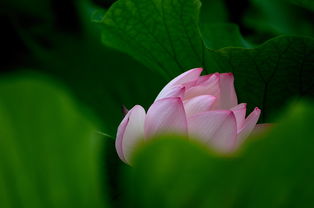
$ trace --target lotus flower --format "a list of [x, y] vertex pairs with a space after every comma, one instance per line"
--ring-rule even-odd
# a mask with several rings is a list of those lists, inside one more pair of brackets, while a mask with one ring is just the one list
[[234, 151], [249, 135], [255, 127], [260, 115], [260, 109], [256, 108], [246, 118], [246, 103], [238, 104], [237, 98], [234, 86], [234, 78], [232, 73], [217, 73], [201, 76], [202, 68], [195, 68], [184, 73], [175, 78], [164, 87], [146, 113], [143, 107], [139, 105], [134, 106], [125, 116], [118, 128], [116, 140], [116, 149], [119, 156], [124, 162], [129, 163], [131, 155], [136, 145], [139, 141], [148, 139], [159, 134], [172, 133], [177, 133], [185, 135], [190, 138], [194, 138], [199, 140], [217, 151], [225, 153]]

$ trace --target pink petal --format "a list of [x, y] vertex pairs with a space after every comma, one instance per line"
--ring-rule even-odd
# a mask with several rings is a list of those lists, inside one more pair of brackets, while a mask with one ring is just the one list
[[198, 114], [193, 116], [188, 120], [189, 130], [189, 135], [199, 139], [204, 142], [212, 145], [220, 151], [227, 151], [234, 147], [235, 142], [236, 138], [236, 121], [234, 115], [232, 111], [220, 110], [215, 111], [210, 111]]
[[231, 112], [224, 121], [220, 128], [217, 130], [210, 143], [218, 150], [222, 152], [229, 152], [235, 149], [236, 145], [237, 133], [236, 120], [235, 116], [233, 112]]
[[117, 136], [116, 141], [116, 148], [119, 156], [124, 162], [129, 163], [130, 155], [134, 149], [136, 144], [140, 141], [139, 140], [144, 138], [144, 127], [145, 115], [145, 111], [141, 106], [137, 105], [130, 110], [121, 123], [118, 128]]
[[220, 89], [219, 88], [219, 75], [215, 74], [213, 74], [208, 80], [204, 81], [200, 84], [194, 86], [189, 89], [187, 89], [185, 93], [184, 100], [190, 99], [194, 97], [202, 95], [206, 95], [219, 96]]
[[210, 110], [211, 106], [212, 106], [216, 99], [216, 97], [209, 95], [200, 95], [202, 96], [198, 96], [185, 101], [184, 102], [184, 106], [187, 118], [197, 113], [205, 112], [206, 111]]
[[129, 121], [126, 127], [123, 138], [122, 143], [122, 148], [125, 160], [129, 163], [130, 163], [130, 156], [133, 152], [136, 146], [136, 145], [139, 141], [144, 139], [144, 128], [145, 116], [145, 112], [144, 108], [138, 105], [133, 108], [133, 109], [129, 117]]
[[236, 94], [234, 86], [234, 77], [232, 73], [223, 73], [221, 74], [220, 75], [220, 82], [219, 80], [220, 91], [219, 108], [222, 109], [229, 109], [232, 107], [236, 106], [238, 103]]
[[176, 132], [180, 133], [187, 134], [187, 124], [186, 117], [182, 101], [180, 98], [165, 98], [159, 100], [152, 104], [147, 113], [145, 124], [145, 134], [146, 138], [162, 133], [172, 133]]
[[183, 83], [185, 84], [182, 84], [185, 88], [186, 91], [188, 89], [195, 86], [197, 80], [192, 80], [194, 81]]
[[115, 143], [115, 145], [118, 155], [122, 161], [126, 162], [122, 149], [122, 142], [124, 133], [129, 120], [129, 117], [131, 109], [125, 116], [124, 118], [118, 127]]
[[169, 82], [161, 91], [157, 97], [157, 98], [159, 97], [171, 88], [176, 85], [183, 85], [184, 83], [188, 83], [197, 80], [201, 73], [203, 69], [201, 68], [194, 68], [181, 74]]
[[253, 130], [255, 127], [260, 115], [261, 111], [260, 109], [256, 107], [252, 113], [248, 116], [244, 122], [243, 127], [239, 130], [237, 131], [239, 132], [237, 138], [238, 144], [242, 143], [244, 139], [246, 139]]
[[160, 99], [166, 98], [169, 97], [178, 97], [182, 98], [184, 94], [185, 90], [185, 87], [181, 85], [175, 85], [177, 86], [169, 87], [168, 89], [163, 91], [159, 94], [155, 100], [156, 101]]
[[200, 76], [197, 80], [196, 84], [199, 85], [205, 83], [207, 81], [213, 76], [215, 77], [216, 75], [216, 77], [219, 76], [219, 73], [212, 73], [214, 74], [203, 75], [205, 76]]
[[245, 120], [246, 112], [246, 108], [247, 104], [246, 103], [242, 103], [230, 109], [234, 114], [236, 119], [237, 125], [237, 129], [240, 130], [243, 126]]

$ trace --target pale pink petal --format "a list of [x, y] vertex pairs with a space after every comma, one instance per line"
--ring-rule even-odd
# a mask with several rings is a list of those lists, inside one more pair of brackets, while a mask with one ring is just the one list
[[129, 116], [132, 109], [125, 115], [125, 117], [124, 118], [118, 127], [115, 143], [115, 145], [118, 155], [122, 161], [126, 162], [122, 149], [122, 142], [124, 133], [127, 125], [129, 121]]
[[220, 89], [219, 88], [219, 75], [215, 74], [213, 74], [209, 79], [205, 81], [200, 84], [190, 88], [191, 89], [187, 89], [185, 93], [184, 100], [190, 99], [194, 97], [202, 95], [206, 95], [219, 96]]
[[189, 136], [197, 138], [206, 143], [210, 143], [210, 140], [216, 139], [215, 136], [216, 132], [222, 127], [225, 121], [229, 116], [230, 118], [230, 114], [233, 114], [232, 111], [222, 110], [217, 110], [213, 111], [209, 111], [201, 113], [191, 116], [188, 120], [188, 124]]
[[[127, 114], [125, 116], [119, 126], [118, 129], [115, 142], [115, 145], [118, 155], [121, 159], [122, 160], [126, 162], [125, 155], [123, 149], [123, 144], [125, 137], [127, 131], [130, 131], [129, 123], [132, 127], [133, 125], [134, 116], [135, 118], [138, 114], [141, 115], [144, 111], [144, 115], [145, 115], [145, 111], [141, 106], [137, 105], [132, 108], [133, 109], [128, 110]], [[136, 118], [135, 119], [136, 121]]]
[[232, 73], [223, 73], [221, 74], [220, 75], [219, 85], [220, 87], [220, 91], [219, 108], [222, 109], [229, 109], [232, 107], [236, 106], [238, 103], [236, 94], [234, 86], [234, 77]]
[[199, 113], [207, 111], [211, 109], [211, 107], [215, 101], [216, 99], [216, 97], [209, 95], [201, 95], [184, 101], [184, 106], [187, 118], [197, 113]]
[[204, 75], [199, 77], [196, 82], [197, 86], [198, 85], [202, 84], [208, 81], [212, 78], [216, 79], [213, 77], [217, 76], [215, 77], [219, 76], [219, 73], [214, 73], [212, 74]]
[[202, 68], [193, 68], [195, 69], [191, 69], [181, 74], [169, 82], [166, 86], [172, 86], [180, 84], [182, 84], [193, 81], [198, 79], [200, 75], [203, 70]]
[[192, 69], [181, 74], [169, 82], [161, 91], [157, 97], [158, 99], [159, 95], [164, 94], [164, 92], [169, 90], [169, 88], [171, 88], [176, 85], [183, 85], [184, 83], [188, 83], [197, 80], [201, 73], [203, 69], [201, 68], [194, 68], [196, 69]]
[[237, 125], [237, 129], [240, 130], [243, 126], [245, 120], [246, 112], [246, 108], [247, 104], [246, 103], [242, 103], [230, 109], [234, 114], [236, 119]]
[[212, 74], [201, 76], [197, 77], [199, 78], [194, 79], [191, 81], [186, 82], [179, 84], [183, 86], [184, 86], [186, 90], [190, 88], [205, 82], [206, 80], [207, 82], [212, 75], [216, 75], [220, 73], [214, 73], [216, 74]]
[[239, 131], [237, 138], [238, 144], [242, 143], [249, 135], [253, 130], [255, 127], [260, 115], [261, 111], [260, 109], [256, 107], [252, 113], [248, 116], [244, 122], [243, 126]]
[[175, 85], [177, 86], [170, 87], [166, 90], [162, 91], [157, 97], [155, 100], [156, 101], [160, 99], [171, 97], [180, 97], [182, 98], [184, 94], [185, 91], [185, 87], [182, 85]]
[[185, 88], [185, 90], [190, 89], [190, 88], [195, 86], [196, 85], [196, 81], [198, 80], [194, 80], [194, 81], [187, 82], [182, 84]]
[[159, 100], [152, 104], [147, 113], [145, 124], [145, 134], [146, 138], [153, 136], [157, 134], [168, 133], [178, 133], [187, 134], [187, 122], [185, 112], [181, 98], [165, 98]]
[[138, 105], [136, 105], [136, 106], [132, 108], [131, 113], [130, 111], [128, 122], [125, 129], [122, 141], [122, 151], [126, 162], [130, 163], [130, 156], [133, 152], [135, 149], [136, 145], [139, 141], [144, 139], [144, 128], [145, 116], [145, 112], [144, 108]]
[[237, 131], [236, 120], [235, 116], [233, 112], [230, 112], [226, 118], [223, 123], [213, 136], [213, 139], [210, 140], [210, 144], [217, 150], [225, 153], [233, 151], [236, 147]]

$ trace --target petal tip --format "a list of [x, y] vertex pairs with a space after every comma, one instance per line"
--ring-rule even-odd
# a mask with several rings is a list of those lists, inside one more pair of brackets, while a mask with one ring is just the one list
[[198, 67], [198, 68], [191, 69], [193, 70], [201, 72], [203, 71], [203, 68], [202, 67]]
[[255, 107], [254, 110], [256, 113], [260, 113], [261, 111], [261, 109], [257, 107]]
[[220, 77], [220, 75], [217, 71], [216, 73], [213, 73], [211, 77], [214, 79], [216, 79]]
[[232, 72], [227, 72], [229, 73], [221, 73], [222, 76], [226, 76], [233, 77], [234, 76]]
[[247, 103], [241, 103], [240, 105], [239, 103], [239, 108], [244, 109], [242, 108], [247, 108]]
[[194, 73], [192, 74], [197, 73], [199, 75], [202, 73], [203, 69], [204, 68], [198, 67], [199, 68], [194, 68], [189, 70], [182, 74], [189, 74]]
[[138, 104], [134, 106], [131, 110], [138, 109], [142, 109], [144, 108], [140, 105]]

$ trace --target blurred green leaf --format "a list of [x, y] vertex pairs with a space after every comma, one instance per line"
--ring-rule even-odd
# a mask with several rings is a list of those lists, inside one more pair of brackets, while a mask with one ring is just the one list
[[83, 1], [77, 4], [77, 8], [79, 12], [82, 24], [81, 33], [75, 37], [73, 34], [66, 34], [59, 31], [55, 31], [48, 36], [50, 47], [46, 47], [39, 41], [26, 29], [21, 32], [23, 38], [31, 50], [36, 66], [40, 71], [50, 75], [57, 79], [62, 81], [70, 88], [74, 95], [87, 105], [104, 122], [106, 129], [101, 130], [114, 138], [116, 129], [123, 116], [121, 108], [123, 104], [128, 108], [132, 107], [136, 104], [140, 104], [147, 108], [166, 82], [166, 80], [160, 74], [143, 66], [128, 56], [106, 47], [101, 43], [99, 30], [94, 23], [91, 23], [91, 16], [95, 9], [90, 3]]
[[175, 137], [162, 137], [158, 139], [154, 139], [144, 146], [136, 155], [134, 159], [134, 167], [125, 171], [126, 188], [127, 193], [126, 196], [128, 200], [126, 203], [130, 203], [132, 207], [161, 207], [165, 208], [169, 207], [173, 208], [180, 207], [200, 207], [201, 201], [208, 196], [203, 192], [207, 185], [208, 169], [206, 165], [208, 161], [208, 153], [206, 149], [199, 145], [192, 142], [185, 138]]
[[309, 9], [313, 11], [314, 11], [314, 1], [312, 0], [288, 0], [291, 2], [295, 4], [303, 7], [307, 9]]
[[[63, 81], [69, 86], [76, 96], [90, 107], [105, 124], [106, 129], [103, 129], [104, 132], [114, 137], [116, 128], [123, 116], [122, 109], [122, 105], [125, 105], [128, 109], [132, 108], [135, 104], [140, 104], [146, 107], [150, 104], [161, 89], [166, 80], [159, 75], [145, 68], [133, 60], [129, 57], [117, 52], [104, 47], [94, 39], [85, 38], [81, 39], [71, 39], [70, 42], [63, 45], [58, 45], [52, 50], [45, 50], [40, 53], [40, 67], [47, 73]], [[66, 39], [59, 44], [67, 42]]]
[[35, 65], [40, 71], [50, 75], [57, 79], [62, 81], [70, 88], [74, 95], [86, 104], [91, 110], [95, 112], [105, 125], [101, 127], [102, 131], [114, 137], [117, 127], [123, 116], [121, 108], [123, 104], [128, 108], [132, 107], [136, 104], [140, 104], [146, 107], [152, 102], [166, 81], [160, 74], [146, 68], [128, 56], [103, 46], [100, 39], [100, 32], [93, 22], [91, 23], [91, 15], [95, 10], [90, 3], [83, 1], [76, 5], [81, 17], [82, 29], [81, 33], [76, 36], [72, 34], [61, 33], [60, 31], [55, 31], [49, 35], [51, 42], [49, 42], [50, 47], [48, 48], [39, 41], [27, 30], [21, 30], [21, 36], [27, 45], [31, 50]]
[[102, 187], [104, 175], [100, 175], [99, 161], [102, 149], [102, 143], [94, 122], [86, 117], [85, 110], [74, 102], [63, 88], [44, 77], [37, 75], [21, 75], [2, 78], [0, 82], [0, 181], [0, 207], [4, 208], [15, 207], [30, 207], [34, 208], [51, 207], [105, 207], [104, 203], [106, 196]]
[[30, 16], [35, 16], [46, 19], [51, 19], [53, 15], [51, 11], [51, 1], [49, 0], [5, 0], [1, 2], [2, 4], [2, 8], [0, 9], [6, 9], [2, 11], [5, 12], [10, 13], [10, 15], [25, 14], [32, 15]]
[[127, 169], [125, 179], [128, 186], [129, 207], [181, 207], [214, 207], [220, 208], [239, 207], [254, 207], [258, 208], [267, 207], [314, 207], [313, 198], [314, 183], [312, 179], [314, 175], [314, 167], [312, 161], [314, 155], [313, 151], [314, 145], [314, 134], [312, 130], [314, 119], [314, 109], [312, 103], [299, 103], [290, 107], [279, 123], [275, 124], [269, 132], [257, 138], [251, 138], [244, 148], [236, 154], [227, 156], [222, 156], [211, 153], [199, 144], [195, 144], [190, 140], [180, 138], [166, 137], [152, 140], [141, 149], [136, 155], [133, 169]]
[[314, 14], [307, 10], [297, 6], [295, 4], [291, 4], [291, 0], [251, 0], [252, 6], [244, 20], [244, 21], [250, 28], [254, 30], [255, 34], [262, 34], [273, 37], [277, 35], [283, 35], [281, 34], [291, 35], [314, 36], [314, 32], [312, 20]]
[[46, 36], [42, 37], [49, 40], [49, 47], [41, 43], [38, 38], [25, 27], [21, 33], [23, 38], [32, 52], [33, 62], [40, 72], [43, 72], [63, 82], [79, 100], [85, 104], [104, 124], [99, 130], [113, 138], [106, 139], [105, 163], [107, 167], [111, 167], [107, 171], [107, 181], [109, 185], [107, 191], [110, 196], [110, 203], [118, 204], [118, 197], [120, 193], [120, 189], [117, 184], [119, 183], [117, 175], [119, 167], [124, 164], [116, 155], [114, 144], [114, 140], [118, 125], [123, 118], [122, 105], [125, 105], [129, 109], [136, 104], [140, 104], [147, 108], [152, 103], [162, 86], [166, 84], [166, 80], [158, 73], [145, 67], [128, 56], [106, 47], [101, 43], [99, 31], [96, 24], [91, 22], [91, 16], [95, 17], [96, 7], [89, 2], [85, 1], [77, 1], [77, 8], [80, 19], [76, 20], [81, 23], [81, 31], [77, 34], [64, 33], [64, 31], [54, 30]]
[[214, 60], [211, 65], [211, 71], [229, 72], [233, 72], [235, 77], [235, 85], [240, 102], [248, 103], [248, 107], [252, 110], [256, 105], [262, 109], [262, 116], [259, 122], [268, 122], [272, 121], [272, 117], [292, 98], [299, 98], [304, 96], [313, 97], [314, 93], [314, 40], [311, 38], [306, 38], [290, 36], [282, 36], [271, 40], [256, 48], [251, 49], [237, 48], [226, 48], [219, 50], [209, 50], [210, 55]]

